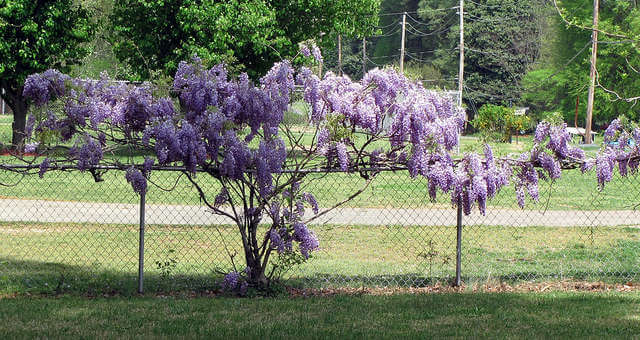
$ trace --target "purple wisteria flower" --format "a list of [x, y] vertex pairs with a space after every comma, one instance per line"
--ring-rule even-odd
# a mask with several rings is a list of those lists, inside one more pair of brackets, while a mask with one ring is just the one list
[[70, 149], [69, 153], [73, 158], [77, 160], [77, 165], [78, 169], [82, 171], [87, 170], [93, 167], [97, 166], [103, 157], [103, 152], [101, 147], [99, 143], [93, 138], [87, 134], [83, 138], [83, 143], [81, 144], [77, 143]]
[[30, 75], [25, 81], [23, 93], [24, 97], [31, 99], [36, 106], [41, 106], [52, 100], [65, 94], [67, 90], [66, 84], [71, 78], [67, 75], [63, 74], [57, 70], [51, 69], [42, 73]]
[[32, 153], [36, 152], [37, 148], [38, 147], [40, 143], [38, 142], [32, 142], [34, 143], [29, 143], [25, 144], [24, 148], [24, 152], [27, 153]]
[[323, 59], [322, 54], [319, 48], [316, 44], [313, 44], [311, 48], [311, 53], [316, 61], [319, 63], [323, 63]]
[[49, 158], [45, 158], [40, 164], [39, 166], [39, 170], [38, 174], [40, 178], [43, 178], [44, 175], [47, 170], [49, 169], [50, 165], [50, 160]]
[[339, 166], [342, 171], [347, 171], [349, 166], [349, 156], [347, 152], [346, 146], [344, 143], [338, 142], [340, 143], [336, 143], [336, 148]]
[[302, 254], [305, 258], [309, 257], [310, 252], [318, 248], [319, 247], [319, 243], [315, 233], [307, 228], [307, 226], [302, 223], [298, 222], [293, 225], [294, 230], [294, 234], [293, 234], [295, 241], [299, 242], [299, 247]]
[[301, 44], [300, 47], [300, 53], [305, 57], [309, 57], [311, 56], [311, 52], [307, 44]]
[[135, 192], [141, 195], [147, 192], [147, 180], [142, 173], [137, 169], [131, 166], [126, 172], [125, 176], [126, 180], [130, 183], [134, 191]]

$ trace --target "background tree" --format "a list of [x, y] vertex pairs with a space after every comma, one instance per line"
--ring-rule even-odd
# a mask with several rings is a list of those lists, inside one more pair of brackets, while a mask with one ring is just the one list
[[179, 61], [187, 59], [196, 54], [207, 64], [225, 62], [237, 71], [246, 71], [254, 79], [265, 73], [274, 62], [295, 55], [298, 50], [298, 43], [308, 39], [317, 38], [332, 40], [338, 34], [352, 36], [370, 33], [378, 21], [379, 0], [338, 1], [322, 0], [264, 0], [234, 1], [156, 0], [147, 1], [127, 0], [116, 0], [112, 20], [114, 24], [114, 48], [119, 59], [130, 64], [139, 79], [148, 79], [153, 71], [160, 71], [166, 75], [172, 75], [176, 70]]
[[[481, 2], [465, 2], [465, 89], [464, 100], [479, 107], [487, 103], [500, 104], [510, 106], [518, 102], [522, 91], [521, 79], [540, 55], [540, 39], [541, 33], [540, 24], [543, 2], [536, 0], [490, 0]], [[427, 52], [423, 58], [432, 60], [433, 64], [445, 74], [457, 75], [458, 63], [458, 54], [456, 48], [459, 38], [459, 27], [456, 21], [457, 15], [452, 15], [452, 11], [437, 11], [436, 9], [458, 6], [460, 2], [453, 0], [422, 0], [419, 4], [418, 14], [427, 25], [426, 32], [444, 31], [437, 34], [424, 37], [422, 46]]]
[[[578, 113], [578, 125], [584, 126], [589, 80], [591, 36], [591, 23], [593, 12], [592, 1], [586, 0], [578, 1], [559, 1], [558, 5], [564, 19], [554, 10], [557, 37], [552, 45], [554, 57], [550, 63], [529, 73], [525, 80], [527, 89], [524, 99], [535, 103], [534, 107], [538, 113], [546, 111], [562, 111], [566, 121], [573, 123], [577, 100], [579, 102]], [[602, 125], [623, 114], [634, 120], [640, 119], [640, 105], [636, 105], [637, 100], [627, 101], [621, 98], [640, 97], [640, 11], [637, 1], [629, 0], [616, 0], [600, 2], [599, 39], [597, 67], [598, 73], [596, 87], [594, 109], [594, 124]]]
[[53, 68], [68, 71], [71, 65], [79, 63], [89, 50], [85, 44], [92, 39], [93, 25], [89, 19], [89, 12], [78, 5], [72, 0], [1, 0], [0, 5], [0, 87], [6, 91], [2, 96], [13, 112], [14, 120], [12, 128], [12, 145], [16, 147], [23, 144], [25, 135], [27, 108], [27, 102], [23, 95], [23, 85], [27, 75]]
[[83, 7], [88, 9], [91, 13], [91, 20], [95, 26], [93, 39], [85, 45], [90, 52], [83, 58], [81, 62], [72, 66], [70, 70], [69, 74], [76, 77], [82, 77], [90, 79], [96, 79], [100, 78], [102, 73], [105, 72], [116, 79], [130, 79], [133, 75], [130, 66], [120, 61], [115, 55], [111, 42], [113, 33], [113, 28], [109, 18], [113, 14], [114, 0], [76, 0], [76, 2], [80, 2]]

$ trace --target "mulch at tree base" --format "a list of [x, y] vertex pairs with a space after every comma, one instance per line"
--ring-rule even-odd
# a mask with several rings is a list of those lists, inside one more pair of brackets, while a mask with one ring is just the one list
[[[291, 298], [317, 297], [328, 297], [340, 295], [354, 296], [363, 295], [381, 296], [385, 295], [406, 294], [469, 293], [519, 293], [568, 292], [640, 292], [640, 282], [612, 283], [564, 280], [552, 282], [527, 282], [515, 284], [501, 283], [487, 283], [455, 287], [445, 283], [437, 283], [431, 286], [417, 287], [358, 287], [320, 288], [301, 288], [287, 287], [286, 291]], [[144, 294], [142, 296], [152, 296], [156, 298], [195, 298], [208, 297], [213, 298], [221, 296], [234, 296], [234, 294], [224, 293], [218, 289], [199, 291], [181, 291]], [[24, 297], [40, 298], [53, 297], [60, 297], [68, 295], [74, 296], [74, 294], [62, 293], [13, 293], [0, 294], [0, 300]], [[97, 298], [115, 298], [128, 296], [115, 291], [107, 293], [79, 295], [90, 299]]]
[[431, 286], [419, 287], [372, 288], [368, 287], [352, 288], [348, 287], [315, 289], [305, 288], [288, 288], [287, 290], [292, 297], [308, 297], [342, 295], [378, 295], [411, 294], [454, 293], [520, 293], [531, 292], [536, 293], [557, 291], [562, 292], [625, 292], [640, 291], [640, 283], [629, 282], [622, 284], [615, 284], [600, 282], [574, 281], [560, 281], [556, 282], [529, 282], [516, 284], [512, 285], [507, 283], [488, 283], [469, 286], [464, 285], [457, 287], [445, 284], [436, 284]]

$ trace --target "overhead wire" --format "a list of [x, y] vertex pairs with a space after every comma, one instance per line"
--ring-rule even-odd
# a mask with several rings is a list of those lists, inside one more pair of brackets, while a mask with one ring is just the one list
[[464, 0], [467, 2], [472, 3], [477, 6], [488, 8], [498, 8], [503, 7], [500, 5], [493, 5], [481, 4], [475, 1], [471, 0]]
[[[407, 14], [407, 18], [411, 19], [415, 24], [420, 25], [427, 26], [431, 24], [431, 23], [426, 22], [415, 19], [413, 16]], [[444, 19], [452, 15], [457, 13], [453, 12], [444, 17], [442, 18]]]
[[402, 29], [400, 24], [397, 29], [396, 29], [391, 32], [383, 33], [384, 34], [370, 36], [369, 38], [378, 38], [392, 36], [398, 34]]
[[375, 29], [383, 29], [396, 25], [400, 24], [396, 21], [395, 21], [393, 22], [392, 23], [388, 25], [375, 27]]
[[455, 6], [451, 7], [444, 8], [428, 9], [423, 9], [415, 11], [398, 12], [390, 13], [382, 13], [378, 15], [380, 16], [393, 16], [407, 14], [417, 14], [425, 12], [432, 12], [445, 11], [453, 9], [457, 9], [460, 7], [458, 6]]
[[410, 29], [407, 29], [407, 32], [413, 35], [422, 37], [436, 35], [450, 29], [452, 27], [449, 25], [445, 25], [441, 28], [437, 30], [430, 32], [426, 33], [419, 30], [414, 27], [409, 23], [406, 23], [406, 26]]

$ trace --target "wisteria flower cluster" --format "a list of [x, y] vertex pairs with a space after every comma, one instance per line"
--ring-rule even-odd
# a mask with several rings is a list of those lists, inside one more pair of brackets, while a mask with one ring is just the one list
[[[243, 296], [247, 293], [248, 289], [248, 284], [246, 278], [240, 272], [232, 271], [224, 276], [221, 285], [222, 290]], [[245, 270], [246, 275], [247, 270]]]
[[[617, 164], [620, 176], [627, 176], [629, 172], [636, 173], [638, 170], [640, 155], [640, 128], [634, 123], [628, 120], [625, 116], [622, 116], [612, 121], [604, 133], [602, 146], [595, 161], [596, 172], [599, 186], [602, 187], [608, 182], [612, 181], [614, 170]], [[594, 166], [592, 161], [591, 166]]]

